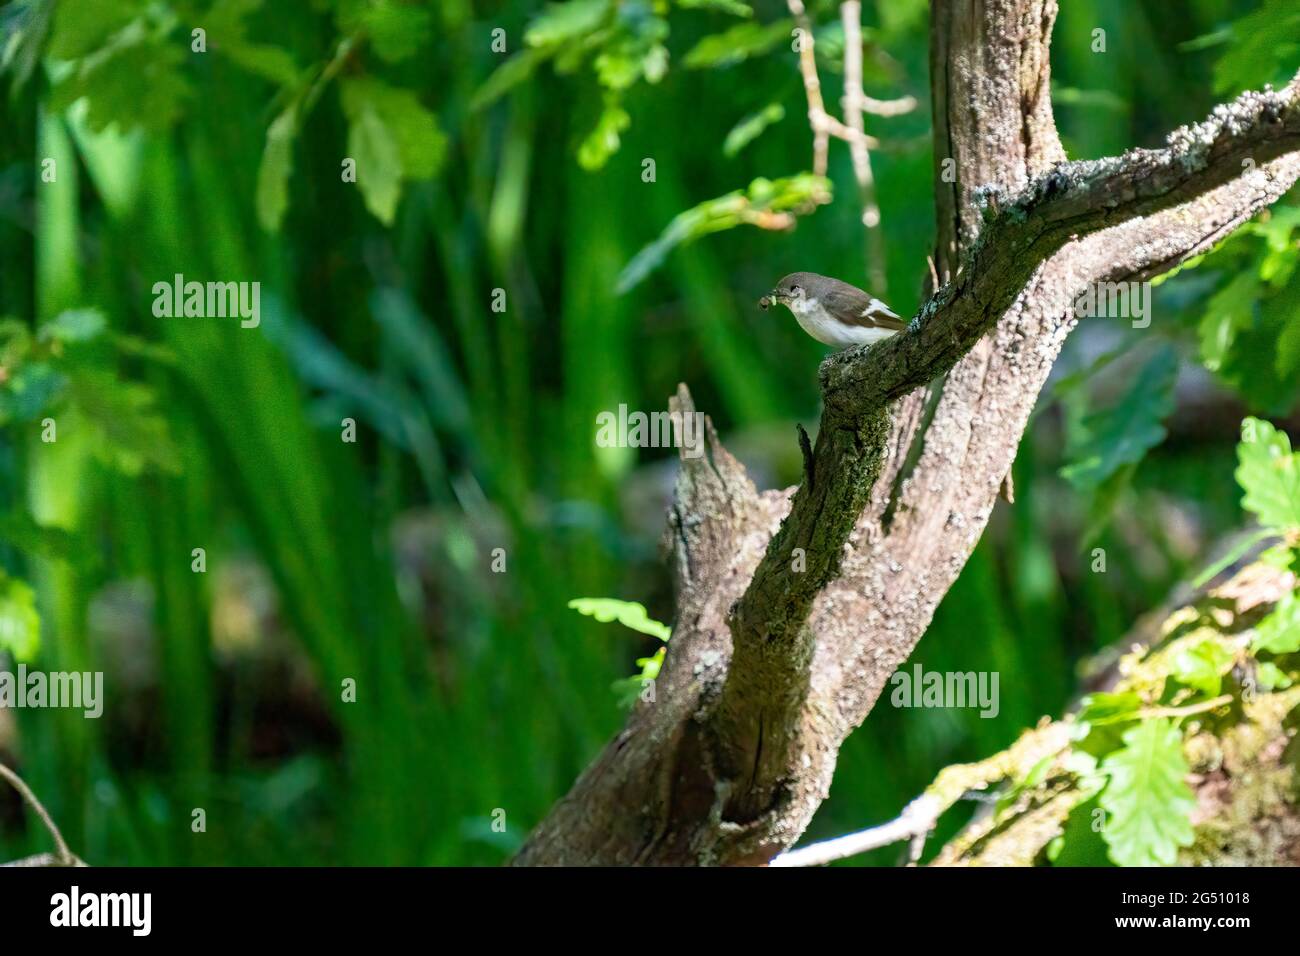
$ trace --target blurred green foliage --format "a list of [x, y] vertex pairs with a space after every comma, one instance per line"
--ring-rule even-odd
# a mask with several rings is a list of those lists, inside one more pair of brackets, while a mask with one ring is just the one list
[[[596, 447], [595, 415], [622, 404], [655, 411], [682, 380], [762, 485], [798, 480], [794, 422], [816, 422], [818, 344], [753, 303], [783, 273], [808, 268], [863, 284], [866, 247], [847, 150], [833, 144], [828, 181], [816, 180], [788, 11], [780, 0], [474, 0], [309, 0], [16, 0], [0, 10], [0, 121], [0, 550], [2, 647], [47, 669], [105, 670], [108, 702], [99, 722], [61, 711], [0, 711], [0, 757], [19, 766], [81, 857], [98, 864], [499, 863], [622, 723], [611, 682], [656, 663], [660, 642], [574, 615], [568, 600], [588, 593], [644, 602], [652, 619], [670, 620], [672, 598], [656, 545], [673, 466], [665, 451]], [[1017, 505], [1001, 509], [915, 655], [928, 670], [1000, 671], [1000, 712], [878, 709], [843, 749], [831, 795], [809, 833], [824, 837], [891, 817], [945, 764], [991, 753], [1076, 693], [1076, 663], [1117, 638], [1244, 521], [1231, 478], [1243, 410], [1290, 422], [1297, 396], [1296, 203], [1281, 207], [1157, 288], [1152, 327], [1090, 318], [1071, 342], [1016, 462]], [[1075, 0], [1063, 6], [1053, 49], [1058, 121], [1072, 158], [1159, 144], [1166, 129], [1203, 117], [1219, 97], [1287, 77], [1296, 66], [1297, 26], [1285, 0]], [[866, 2], [866, 92], [923, 101], [910, 115], [869, 120], [892, 304], [901, 315], [918, 306], [933, 232], [925, 2]], [[262, 322], [154, 316], [149, 289], [174, 277], [262, 283]], [[828, 106], [837, 111], [842, 34], [833, 2], [810, 3]], [[42, 831], [0, 796], [0, 859], [44, 849]], [[194, 807], [207, 809], [208, 833], [190, 832]], [[42, 441], [43, 419], [57, 422], [57, 442]], [[1107, 557], [1100, 575], [1085, 540]], [[893, 863], [890, 849], [859, 862]]]
[[[1211, 619], [1183, 609], [1161, 624], [1161, 639], [1119, 664], [1116, 690], [1090, 694], [1082, 700], [1071, 731], [1071, 749], [1064, 765], [1077, 777], [1078, 799], [1061, 834], [1047, 847], [1047, 859], [1056, 865], [1172, 866], [1181, 852], [1195, 843], [1191, 815], [1198, 801], [1186, 779], [1189, 771], [1183, 744], [1206, 727], [1192, 716], [1219, 712], [1212, 720], [1217, 732], [1251, 719], [1248, 705], [1262, 704], [1257, 694], [1291, 687], [1300, 671], [1300, 604], [1294, 591], [1286, 593], [1248, 632], [1249, 648], [1238, 633], [1222, 633]], [[1287, 436], [1267, 422], [1248, 416], [1243, 422], [1235, 477], [1243, 493], [1242, 507], [1256, 516], [1262, 527], [1243, 541], [1255, 546], [1265, 536], [1275, 543], [1258, 555], [1260, 563], [1282, 571], [1296, 568], [1300, 541], [1300, 454], [1292, 452]], [[1019, 790], [1042, 783], [1033, 770], [999, 804], [1009, 807]], [[1248, 580], [1265, 570], [1255, 563], [1241, 573]], [[1228, 562], [1220, 560], [1208, 572], [1216, 575]], [[1237, 547], [1234, 561], [1248, 549]]]

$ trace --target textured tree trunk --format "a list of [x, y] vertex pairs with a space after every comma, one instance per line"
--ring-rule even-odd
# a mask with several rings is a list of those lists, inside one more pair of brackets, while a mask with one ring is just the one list
[[[666, 537], [674, 564], [677, 610], [673, 635], [653, 703], [640, 703], [627, 724], [529, 837], [515, 864], [760, 864], [797, 840], [828, 791], [840, 745], [869, 713], [891, 673], [907, 659], [985, 528], [1038, 394], [1075, 319], [1070, 305], [1090, 283], [1150, 277], [1196, 255], [1281, 196], [1300, 174], [1300, 96], [1295, 82], [1279, 93], [1246, 94], [1199, 125], [1171, 133], [1168, 147], [1100, 161], [1066, 163], [1052, 118], [1048, 51], [1056, 0], [934, 0], [931, 27], [938, 288], [907, 331], [876, 347], [851, 349], [828, 358], [820, 370], [825, 412], [799, 488], [759, 493], [710, 428], [705, 458], [683, 459]], [[682, 387], [672, 405], [692, 411], [690, 395]]]

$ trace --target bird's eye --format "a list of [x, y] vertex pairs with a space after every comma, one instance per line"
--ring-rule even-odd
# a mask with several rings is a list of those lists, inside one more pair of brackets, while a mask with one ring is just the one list
[[802, 288], [796, 285], [791, 288], [791, 294], [798, 294], [802, 292]]

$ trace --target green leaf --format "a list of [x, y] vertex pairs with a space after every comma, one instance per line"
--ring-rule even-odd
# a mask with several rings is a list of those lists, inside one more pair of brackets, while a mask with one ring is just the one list
[[1207, 636], [1188, 645], [1180, 647], [1173, 656], [1169, 673], [1176, 680], [1199, 691], [1209, 697], [1216, 697], [1221, 693], [1223, 675], [1231, 669], [1235, 659], [1233, 653], [1213, 637]]
[[359, 32], [364, 33], [375, 53], [384, 61], [394, 63], [410, 58], [431, 38], [432, 12], [421, 4], [406, 3], [401, 0], [345, 0], [340, 4], [338, 20], [341, 32], [348, 34]]
[[1168, 866], [1176, 863], [1178, 848], [1191, 846], [1194, 836], [1189, 814], [1195, 805], [1195, 798], [1185, 780], [1189, 769], [1182, 751], [1182, 738], [1178, 729], [1166, 717], [1142, 721], [1123, 735], [1124, 747], [1103, 760], [1102, 771], [1110, 778], [1098, 801], [1107, 814], [1103, 838], [1109, 847], [1111, 859], [1120, 866]]
[[755, 179], [746, 191], [736, 191], [704, 202], [677, 215], [656, 240], [639, 251], [620, 273], [616, 289], [619, 295], [629, 291], [660, 266], [673, 249], [707, 235], [748, 224], [770, 228], [777, 214], [800, 213], [828, 200], [831, 186], [826, 178], [807, 173], [777, 180]]
[[[815, 45], [814, 50], [819, 66], [831, 72], [842, 73], [842, 65], [846, 44], [843, 22], [837, 18], [829, 22], [814, 26]], [[873, 31], [869, 28], [863, 28], [863, 41], [871, 44]]]
[[610, 686], [615, 693], [618, 704], [622, 709], [632, 709], [646, 684], [658, 678], [667, 649], [662, 647], [651, 657], [637, 659], [637, 664], [642, 668], [641, 672], [631, 677], [617, 680]]
[[440, 168], [446, 153], [446, 141], [432, 113], [423, 106], [412, 91], [389, 86], [372, 77], [356, 77], [340, 84], [341, 105], [349, 123], [348, 154], [356, 162], [356, 179], [368, 209], [387, 226], [394, 219], [404, 180], [432, 178]]
[[287, 88], [296, 84], [301, 74], [292, 54], [280, 47], [250, 42], [247, 38], [246, 16], [262, 7], [264, 0], [218, 0], [202, 18], [201, 25], [206, 31], [208, 49], [229, 59], [248, 71]]
[[1268, 615], [1261, 620], [1255, 630], [1255, 636], [1252, 642], [1252, 650], [1256, 652], [1266, 651], [1277, 655], [1300, 652], [1300, 600], [1294, 591], [1285, 595]]
[[31, 77], [45, 52], [51, 31], [55, 5], [53, 0], [32, 0], [28, 3], [12, 3], [0, 13], [0, 72], [11, 76], [10, 94], [14, 96], [21, 92]]
[[1285, 323], [1277, 339], [1275, 362], [1276, 372], [1281, 379], [1294, 380], [1300, 372], [1300, 320], [1293, 320]]
[[[620, 93], [630, 88], [641, 78], [652, 84], [660, 81], [667, 72], [669, 56], [667, 49], [663, 44], [670, 32], [669, 22], [660, 17], [648, 15], [640, 8], [630, 5], [621, 8], [616, 29], [603, 42], [593, 65], [599, 84], [614, 93]], [[580, 58], [587, 44], [572, 44], [573, 54], [563, 53], [557, 60], [557, 71], [568, 66], [571, 59]], [[596, 37], [589, 41], [594, 47]]]
[[1210, 298], [1198, 329], [1201, 361], [1210, 371], [1219, 371], [1238, 333], [1253, 323], [1256, 304], [1260, 295], [1259, 278], [1252, 269], [1240, 273]]
[[356, 163], [357, 184], [361, 190], [367, 208], [385, 225], [392, 225], [401, 191], [401, 161], [397, 141], [374, 109], [364, 108], [350, 120], [347, 151]]
[[86, 551], [77, 536], [62, 528], [38, 524], [26, 511], [15, 510], [0, 516], [0, 540], [6, 541], [21, 552], [46, 559], [61, 560], [75, 563], [87, 559]]
[[232, 41], [211, 48], [249, 72], [284, 87], [291, 87], [298, 83], [302, 72], [291, 54], [281, 48], [270, 45]]
[[26, 323], [12, 318], [0, 318], [0, 363], [10, 370], [26, 359], [32, 347], [32, 336]]
[[761, 110], [750, 114], [739, 121], [728, 134], [723, 145], [723, 152], [726, 157], [732, 158], [757, 138], [772, 125], [785, 118], [785, 108], [779, 103], [771, 103]]
[[1231, 23], [1231, 37], [1225, 53], [1217, 63], [1214, 72], [1214, 85], [1217, 93], [1238, 92], [1245, 89], [1256, 89], [1269, 82], [1279, 85], [1294, 71], [1294, 63], [1300, 51], [1300, 10], [1292, 0], [1266, 0], [1262, 7]]
[[766, 53], [792, 36], [793, 20], [783, 19], [769, 24], [751, 23], [738, 24], [721, 33], [704, 37], [685, 55], [683, 62], [688, 69], [714, 68], [730, 66]]
[[469, 107], [470, 111], [479, 111], [491, 105], [516, 86], [528, 79], [539, 65], [551, 56], [553, 51], [548, 49], [528, 49], [510, 57], [495, 70], [475, 93], [470, 101]]
[[35, 607], [35, 594], [29, 585], [0, 571], [0, 650], [10, 653], [15, 661], [28, 662], [35, 658], [40, 642], [40, 620]]
[[1060, 835], [1049, 843], [1046, 850], [1047, 859], [1055, 867], [1083, 866], [1114, 866], [1107, 854], [1107, 847], [1101, 835], [1106, 814], [1098, 805], [1098, 795], [1108, 779], [1097, 771], [1097, 761], [1093, 755], [1072, 749], [1063, 761], [1067, 768], [1077, 776], [1076, 790], [1080, 798], [1068, 815]]
[[103, 314], [95, 309], [78, 309], [65, 311], [41, 326], [37, 337], [42, 341], [56, 341], [67, 344], [85, 342], [96, 338], [105, 330], [107, 323]]
[[1178, 364], [1176, 355], [1170, 346], [1162, 346], [1138, 374], [1131, 388], [1112, 407], [1088, 415], [1081, 423], [1082, 436], [1075, 439], [1074, 462], [1061, 469], [1061, 475], [1079, 490], [1095, 490], [1124, 466], [1139, 463], [1148, 450], [1162, 441], [1166, 433], [1163, 422], [1173, 411]]
[[1074, 371], [1062, 376], [1049, 386], [1042, 399], [1037, 404], [1031, 416], [1031, 422], [1058, 401], [1064, 405], [1068, 421], [1081, 420], [1086, 411], [1086, 393], [1084, 387], [1119, 357], [1127, 354], [1133, 347], [1131, 337], [1128, 342], [1102, 354], [1085, 365]]
[[549, 5], [542, 13], [531, 21], [525, 33], [525, 43], [533, 48], [553, 46], [571, 41], [593, 31], [600, 26], [611, 9], [611, 0], [569, 0], [565, 3]]
[[658, 83], [666, 73], [668, 65], [668, 51], [663, 45], [656, 43], [646, 45], [637, 40], [629, 40], [609, 47], [596, 58], [594, 66], [598, 80], [605, 88], [618, 92], [628, 89], [643, 77], [650, 83]]
[[145, 5], [144, 0], [77, 0], [54, 4], [55, 14], [48, 50], [49, 55], [58, 60], [68, 60], [80, 58], [104, 46], [111, 35], [124, 27], [142, 12]]
[[[1259, 299], [1249, 308], [1249, 317], [1236, 330], [1217, 374], [1236, 390], [1251, 407], [1275, 414], [1286, 414], [1300, 395], [1300, 378], [1294, 374], [1298, 347], [1294, 326], [1300, 323], [1300, 273], [1293, 269], [1298, 258], [1292, 250], [1283, 254], [1267, 253], [1258, 267], [1260, 272], [1269, 269], [1275, 272], [1274, 281], [1286, 283], [1275, 290], [1272, 283], [1257, 282], [1254, 293]], [[1255, 271], [1254, 263], [1247, 263], [1245, 269]]]
[[631, 123], [630, 117], [617, 100], [611, 99], [606, 104], [594, 128], [579, 146], [578, 155], [579, 164], [585, 169], [592, 171], [602, 168], [608, 160], [619, 148], [621, 141], [621, 134]]
[[259, 171], [256, 190], [256, 206], [259, 222], [266, 231], [273, 232], [278, 230], [288, 205], [288, 182], [293, 166], [293, 144], [297, 134], [297, 103], [284, 110], [273, 122], [268, 129]]
[[605, 598], [577, 598], [568, 602], [568, 607], [604, 623], [616, 621], [635, 631], [656, 637], [666, 642], [671, 634], [671, 628], [648, 617], [647, 609], [639, 603]]
[[61, 395], [67, 384], [67, 378], [49, 362], [39, 361], [24, 364], [0, 388], [0, 424], [30, 422], [41, 416]]
[[1131, 692], [1096, 692], [1083, 698], [1077, 718], [1080, 722], [1092, 725], [1099, 725], [1133, 719], [1142, 704], [1138, 694]]
[[183, 104], [191, 94], [191, 87], [180, 68], [188, 48], [162, 36], [151, 34], [142, 20], [137, 20], [111, 38], [108, 44], [77, 61], [75, 68], [54, 87], [49, 98], [49, 109], [59, 113], [85, 97], [88, 103], [86, 122], [91, 131], [100, 131], [115, 123], [124, 131], [137, 127], [156, 132], [168, 129], [181, 114]]
[[1289, 688], [1294, 682], [1291, 677], [1273, 662], [1263, 661], [1256, 663], [1256, 674], [1260, 688], [1268, 692]]
[[1099, 808], [1097, 797], [1094, 796], [1075, 805], [1070, 811], [1063, 826], [1061, 835], [1048, 844], [1046, 854], [1049, 861], [1054, 867], [1108, 867], [1113, 865], [1107, 854], [1107, 847], [1103, 839], [1099, 821], [1105, 817]]
[[677, 0], [677, 5], [683, 9], [703, 9], [716, 11], [750, 19], [754, 15], [753, 10], [749, 5], [738, 0]]
[[1122, 464], [1117, 471], [1107, 477], [1095, 488], [1087, 499], [1087, 506], [1082, 535], [1083, 547], [1089, 547], [1107, 527], [1120, 501], [1132, 485], [1138, 466], [1134, 463]]
[[442, 166], [446, 156], [447, 142], [434, 114], [423, 106], [413, 91], [390, 86], [372, 77], [360, 77], [347, 80], [340, 85], [344, 113], [351, 119], [371, 109], [387, 129], [396, 143], [403, 178], [410, 180], [429, 179], [436, 175]]
[[1290, 571], [1296, 574], [1300, 574], [1300, 551], [1295, 550], [1284, 542], [1279, 542], [1267, 548], [1259, 554], [1257, 561], [1266, 566], [1274, 568], [1280, 571]]
[[1249, 417], [1243, 421], [1243, 440], [1237, 445], [1238, 461], [1235, 477], [1244, 492], [1241, 506], [1257, 516], [1261, 524], [1267, 527], [1284, 530], [1300, 527], [1300, 463], [1292, 452], [1288, 436], [1263, 420]]
[[94, 438], [93, 451], [105, 464], [130, 476], [135, 476], [148, 467], [171, 473], [180, 472], [180, 458], [171, 438], [167, 422], [157, 407], [152, 389], [140, 383], [121, 380], [110, 370], [93, 369], [78, 371], [69, 375], [70, 395], [77, 411]]
[[1279, 205], [1268, 209], [1268, 215], [1252, 220], [1249, 226], [1251, 232], [1264, 238], [1270, 252], [1292, 252], [1292, 235], [1300, 226], [1300, 206]]

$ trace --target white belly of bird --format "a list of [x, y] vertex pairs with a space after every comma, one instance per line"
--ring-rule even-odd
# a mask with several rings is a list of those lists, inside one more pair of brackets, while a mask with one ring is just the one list
[[872, 344], [894, 335], [894, 330], [860, 326], [848, 326], [831, 317], [816, 298], [791, 303], [791, 309], [801, 327], [816, 340], [825, 344], [842, 348], [860, 344]]

